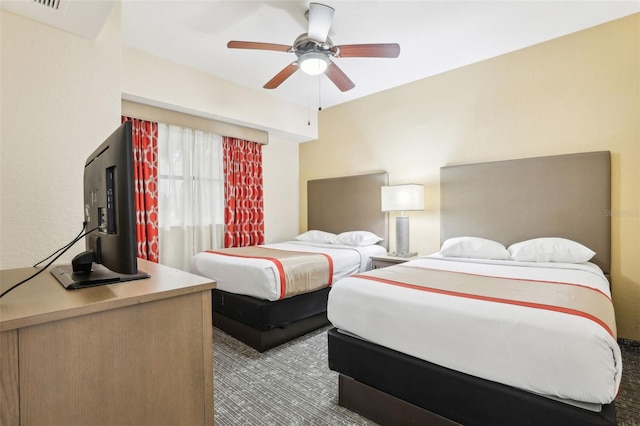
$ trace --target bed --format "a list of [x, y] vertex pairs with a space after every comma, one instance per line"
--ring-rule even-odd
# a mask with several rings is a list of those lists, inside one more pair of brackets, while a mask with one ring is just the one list
[[610, 152], [594, 152], [441, 167], [441, 252], [392, 267], [352, 275], [333, 284], [329, 297], [328, 318], [335, 327], [328, 331], [329, 367], [339, 373], [339, 403], [381, 424], [550, 425], [616, 425], [615, 401], [622, 370], [620, 350], [617, 345], [609, 275], [610, 263], [610, 222], [606, 212], [610, 207]]
[[[234, 248], [198, 253], [191, 259], [191, 272], [217, 280], [217, 287], [213, 292], [213, 325], [257, 350], [262, 352], [328, 324], [326, 313], [327, 298], [332, 283], [346, 276], [368, 269], [371, 256], [386, 253], [388, 236], [388, 217], [380, 209], [380, 187], [389, 183], [386, 171], [360, 175], [312, 180], [307, 183], [308, 229], [293, 240], [247, 248]], [[294, 276], [309, 275], [313, 278], [294, 285]], [[381, 237], [382, 241], [369, 241], [372, 236]], [[313, 273], [308, 272], [314, 266]]]

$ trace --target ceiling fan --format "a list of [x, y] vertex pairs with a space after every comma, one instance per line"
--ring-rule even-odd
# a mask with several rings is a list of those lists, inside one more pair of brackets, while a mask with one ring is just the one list
[[227, 48], [267, 50], [289, 52], [297, 54], [297, 60], [288, 65], [264, 85], [265, 89], [275, 89], [299, 69], [308, 74], [315, 75], [325, 73], [330, 80], [343, 92], [348, 91], [356, 86], [347, 76], [330, 58], [365, 57], [392, 58], [399, 57], [400, 47], [397, 43], [368, 44], [334, 45], [328, 35], [335, 9], [318, 3], [311, 3], [305, 15], [308, 20], [308, 32], [297, 37], [292, 46], [268, 43], [243, 41], [228, 41]]

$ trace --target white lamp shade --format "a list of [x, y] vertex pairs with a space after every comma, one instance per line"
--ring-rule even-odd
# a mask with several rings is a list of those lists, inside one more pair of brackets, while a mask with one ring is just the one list
[[381, 209], [383, 212], [390, 211], [407, 211], [424, 210], [424, 189], [423, 185], [415, 184], [406, 184], [402, 185], [385, 186], [381, 187]]

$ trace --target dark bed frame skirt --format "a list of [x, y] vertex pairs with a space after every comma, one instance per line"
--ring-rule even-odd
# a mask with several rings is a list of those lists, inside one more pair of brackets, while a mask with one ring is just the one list
[[317, 329], [329, 323], [326, 315], [327, 299], [330, 288], [326, 288], [316, 291], [276, 301], [261, 300], [250, 296], [236, 294], [216, 289], [212, 290], [213, 325], [246, 344], [261, 352], [265, 351]]
[[616, 426], [615, 404], [604, 405], [601, 412], [589, 411], [515, 388], [448, 369], [348, 335], [333, 328], [328, 331], [328, 352], [329, 368], [340, 373], [339, 384], [339, 404], [382, 425], [394, 424], [475, 425]]

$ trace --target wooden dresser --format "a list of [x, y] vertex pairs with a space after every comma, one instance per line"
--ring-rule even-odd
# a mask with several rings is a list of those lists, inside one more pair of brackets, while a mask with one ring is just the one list
[[[0, 299], [0, 424], [4, 426], [23, 425], [213, 425], [213, 377], [211, 291], [216, 285], [209, 279], [139, 259], [139, 268], [150, 274], [152, 278], [77, 290], [65, 290], [47, 270]], [[32, 274], [36, 268], [8, 269], [0, 271], [0, 288], [5, 289]]]

